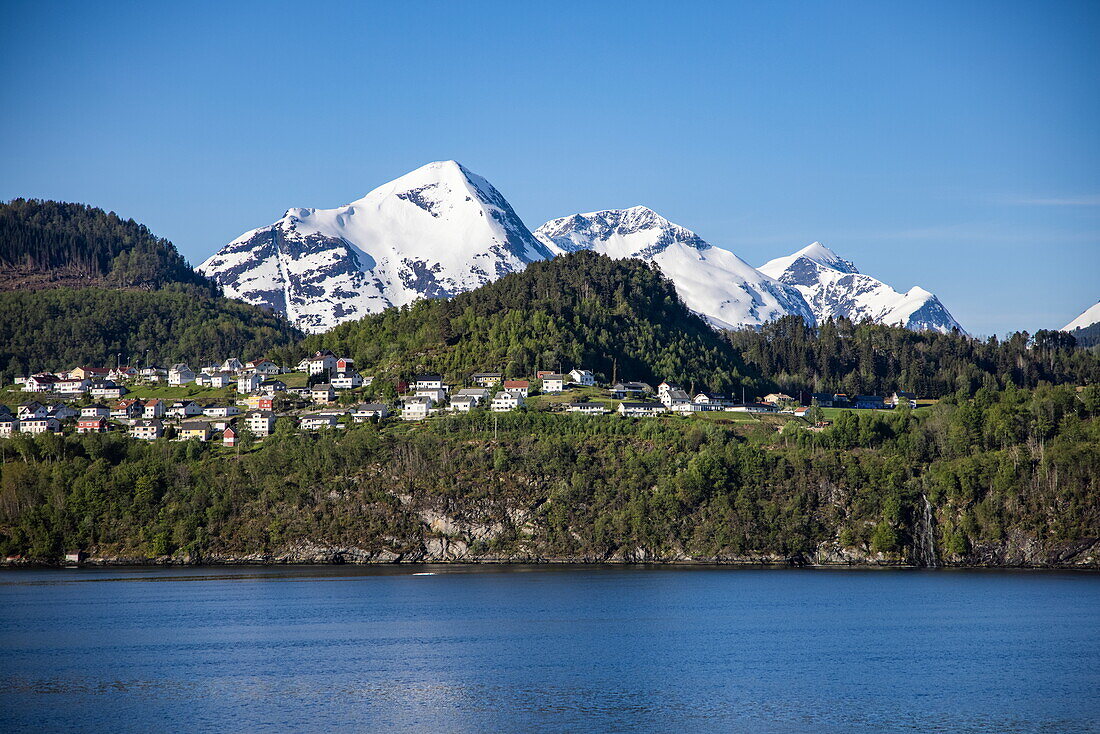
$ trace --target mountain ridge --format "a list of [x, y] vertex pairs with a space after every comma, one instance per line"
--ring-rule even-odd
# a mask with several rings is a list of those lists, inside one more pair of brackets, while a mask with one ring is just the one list
[[654, 262], [673, 280], [684, 303], [718, 329], [755, 328], [793, 313], [811, 324], [829, 317], [869, 318], [919, 329], [962, 329], [935, 295], [917, 287], [902, 295], [817, 243], [758, 268], [643, 205], [575, 214], [554, 219], [531, 231], [493, 184], [454, 161], [436, 161], [380, 186], [349, 204], [332, 209], [290, 208], [277, 222], [245, 232], [202, 263], [197, 269], [221, 285], [227, 295], [277, 310], [306, 331], [320, 332], [346, 321], [425, 298], [449, 298], [540, 261], [582, 249]]
[[880, 280], [860, 272], [852, 262], [840, 256], [819, 242], [815, 242], [790, 255], [776, 258], [760, 266], [760, 271], [799, 290], [819, 321], [841, 317], [856, 321], [867, 319], [880, 323], [903, 326], [916, 331], [927, 329], [944, 332], [963, 329], [937, 297], [925, 288], [914, 286], [902, 294]]

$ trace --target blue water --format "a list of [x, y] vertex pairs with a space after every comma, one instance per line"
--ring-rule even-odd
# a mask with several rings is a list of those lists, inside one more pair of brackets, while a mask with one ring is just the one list
[[963, 732], [1100, 732], [1100, 575], [1087, 573], [743, 570], [711, 568], [493, 567], [282, 568], [0, 571], [0, 731], [480, 731]]

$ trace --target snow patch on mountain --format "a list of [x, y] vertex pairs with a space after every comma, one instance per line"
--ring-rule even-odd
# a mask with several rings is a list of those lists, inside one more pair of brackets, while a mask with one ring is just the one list
[[1100, 322], [1100, 301], [1087, 309], [1079, 316], [1064, 326], [1060, 331], [1072, 331], [1081, 328], [1085, 328], [1094, 324]]
[[946, 333], [955, 329], [964, 330], [935, 295], [921, 287], [914, 287], [903, 294], [871, 276], [860, 273], [853, 263], [841, 257], [818, 241], [790, 255], [774, 259], [759, 267], [760, 271], [799, 290], [819, 321], [831, 318], [844, 317], [856, 322], [869, 319], [879, 323], [902, 326], [915, 330], [933, 330]]
[[333, 209], [293, 208], [273, 224], [246, 232], [199, 265], [198, 270], [221, 285], [227, 295], [277, 310], [306, 331], [323, 331], [337, 324], [424, 297], [448, 297], [472, 289], [553, 255], [525, 226], [502, 195], [488, 181], [453, 161], [433, 162], [380, 187], [348, 205]]
[[534, 235], [555, 254], [592, 250], [613, 258], [638, 258], [655, 263], [674, 284], [681, 298], [689, 308], [720, 328], [756, 326], [789, 314], [798, 314], [813, 324], [812, 312], [797, 290], [763, 274], [729, 251], [715, 247], [690, 230], [666, 219], [647, 207], [637, 206], [627, 209], [615, 209], [573, 215], [549, 221], [535, 230]]

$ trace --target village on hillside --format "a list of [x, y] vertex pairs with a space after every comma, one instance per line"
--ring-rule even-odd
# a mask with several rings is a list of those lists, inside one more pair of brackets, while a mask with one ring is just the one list
[[[590, 369], [576, 368], [567, 373], [541, 371], [527, 379], [505, 379], [503, 372], [474, 373], [457, 385], [436, 374], [424, 374], [393, 384], [395, 397], [387, 402], [362, 402], [375, 380], [356, 371], [354, 360], [324, 350], [285, 368], [265, 359], [243, 362], [233, 357], [195, 370], [183, 363], [168, 367], [81, 367], [58, 373], [42, 372], [18, 378], [8, 394], [28, 393], [34, 396], [12, 407], [0, 403], [0, 438], [17, 434], [126, 432], [135, 439], [219, 441], [232, 447], [245, 437], [261, 439], [275, 432], [277, 421], [284, 420], [297, 430], [310, 432], [388, 418], [417, 422], [441, 415], [481, 410], [496, 413], [529, 409], [534, 395], [547, 398], [539, 408], [581, 415], [650, 418], [666, 414], [685, 416], [715, 412], [753, 414], [779, 413], [806, 419], [808, 427], [820, 429], [828, 425], [823, 409], [885, 410], [900, 407], [917, 408], [917, 396], [898, 390], [887, 396], [805, 393], [795, 396], [775, 392], [747, 402], [704, 390], [693, 394], [666, 381], [654, 387], [644, 382], [624, 381], [602, 384]], [[183, 387], [189, 397], [164, 397]]]

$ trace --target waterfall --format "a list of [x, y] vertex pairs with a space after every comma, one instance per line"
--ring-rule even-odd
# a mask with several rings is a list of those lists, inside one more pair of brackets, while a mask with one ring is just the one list
[[915, 551], [917, 564], [922, 567], [933, 568], [937, 567], [935, 547], [933, 509], [926, 495], [922, 495], [923, 507], [916, 532], [915, 543]]

